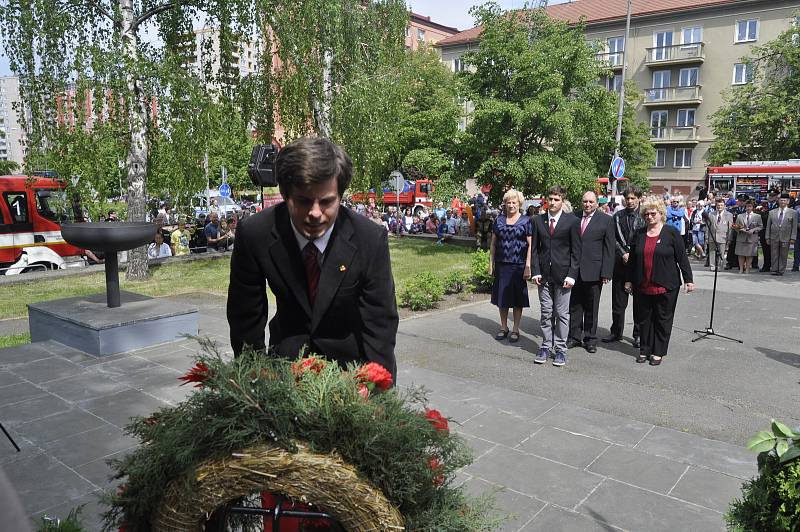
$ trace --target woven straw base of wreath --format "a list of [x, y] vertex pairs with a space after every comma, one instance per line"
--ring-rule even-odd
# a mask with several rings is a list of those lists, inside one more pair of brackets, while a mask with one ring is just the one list
[[248, 448], [228, 458], [204, 461], [196, 470], [196, 490], [192, 498], [187, 498], [182, 488], [186, 482], [182, 479], [173, 480], [167, 488], [160, 507], [154, 517], [154, 531], [160, 532], [199, 531], [209, 515], [229, 501], [263, 491], [281, 493], [296, 501], [310, 503], [333, 515], [348, 532], [404, 530], [403, 516], [389, 502], [380, 490], [358, 476], [356, 469], [334, 453], [326, 455], [310, 452], [303, 444], [298, 444], [298, 452], [292, 453], [280, 448], [265, 446]]

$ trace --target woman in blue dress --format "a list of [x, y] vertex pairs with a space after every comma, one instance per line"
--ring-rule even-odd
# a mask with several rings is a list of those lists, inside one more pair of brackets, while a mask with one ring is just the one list
[[[504, 193], [503, 202], [505, 213], [498, 216], [494, 226], [490, 250], [490, 260], [489, 271], [494, 277], [491, 302], [499, 308], [501, 330], [495, 337], [498, 341], [508, 337], [510, 342], [517, 342], [519, 338], [519, 329], [523, 308], [529, 307], [528, 288], [526, 281], [531, 275], [532, 226], [529, 218], [521, 213], [520, 209], [524, 199], [520, 192], [512, 189]], [[513, 311], [513, 329], [509, 331], [507, 320], [510, 307]]]

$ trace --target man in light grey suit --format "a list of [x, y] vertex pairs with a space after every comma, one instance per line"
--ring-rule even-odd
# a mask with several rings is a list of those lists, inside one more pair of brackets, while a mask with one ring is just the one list
[[765, 236], [771, 247], [772, 263], [771, 261], [773, 275], [783, 276], [787, 263], [789, 247], [794, 243], [795, 236], [797, 232], [797, 212], [788, 207], [790, 196], [787, 194], [782, 194], [779, 199], [779, 203], [778, 208], [771, 211], [768, 218]]
[[725, 199], [722, 197], [717, 197], [715, 204], [715, 210], [707, 215], [707, 221], [708, 242], [709, 254], [709, 266], [712, 271], [722, 266], [726, 249], [731, 232], [731, 226], [733, 223], [733, 215], [725, 209]]

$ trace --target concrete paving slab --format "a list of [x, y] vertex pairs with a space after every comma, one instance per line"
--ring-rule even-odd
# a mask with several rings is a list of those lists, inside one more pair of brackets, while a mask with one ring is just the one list
[[157, 364], [133, 353], [132, 355], [105, 363], [98, 364], [94, 366], [95, 370], [113, 377], [124, 377], [137, 372], [153, 369]]
[[470, 466], [466, 468], [466, 472], [473, 476], [511, 489], [547, 502], [553, 502], [571, 507], [576, 505], [586, 497], [603, 479], [603, 477], [503, 446], [499, 445], [478, 459]]
[[462, 432], [458, 429], [455, 430], [451, 425], [451, 431], [455, 432], [467, 442], [473, 453], [473, 458], [476, 459], [485, 454], [496, 446], [497, 444], [491, 441], [476, 437]]
[[119, 428], [123, 428], [130, 423], [130, 418], [134, 416], [146, 416], [159, 409], [165, 407], [166, 403], [138, 390], [129, 389], [115, 394], [78, 403], [82, 408]]
[[10, 372], [6, 371], [0, 371], [0, 387], [6, 386], [12, 384], [18, 383], [22, 381], [22, 379], [16, 375]]
[[35, 398], [43, 396], [47, 394], [45, 390], [29, 382], [23, 382], [6, 386], [0, 388], [0, 419], [2, 419], [4, 408], [13, 405]]
[[20, 448], [20, 452], [17, 451], [3, 434], [0, 434], [0, 466], [5, 467], [5, 464], [42, 455], [44, 454], [44, 450], [34, 444], [18, 433], [11, 427], [4, 425], [9, 434]]
[[77, 364], [68, 361], [60, 357], [54, 356], [53, 357], [16, 365], [10, 368], [11, 371], [24, 379], [37, 384], [78, 374], [82, 372], [83, 368]]
[[613, 532], [623, 530], [607, 523], [601, 522], [576, 512], [549, 504], [519, 531], [522, 532]]
[[107, 461], [117, 459], [121, 459], [131, 451], [121, 451], [90, 462], [74, 468], [76, 472], [91, 482], [97, 487], [104, 490], [110, 490], [116, 488], [117, 485], [123, 483], [123, 480], [111, 480], [112, 470]]
[[512, 447], [527, 439], [539, 430], [542, 425], [526, 419], [493, 409], [488, 409], [473, 417], [463, 424], [461, 431], [474, 436]]
[[61, 504], [66, 500], [76, 499], [95, 489], [90, 482], [80, 476], [61, 462], [51, 457], [45, 456], [36, 456], [7, 464], [3, 466], [4, 471], [17, 492], [24, 508], [29, 513], [34, 513]]
[[47, 343], [30, 343], [0, 350], [0, 368], [5, 369], [9, 366], [22, 363], [26, 363], [45, 358], [53, 357], [53, 353], [47, 349]]
[[118, 393], [128, 388], [125, 384], [112, 380], [109, 374], [98, 371], [90, 371], [84, 368], [81, 374], [47, 382], [40, 385], [47, 391], [69, 401], [80, 401], [92, 399]]
[[581, 504], [577, 507], [577, 511], [586, 516], [628, 530], [639, 530], [651, 532], [673, 532], [677, 530], [683, 530], [695, 532], [720, 532], [726, 529], [721, 514], [717, 512], [609, 479], [607, 479]]
[[739, 478], [696, 467], [692, 465], [682, 477], [675, 487], [671, 490], [670, 495], [691, 502], [725, 513], [731, 501], [736, 498], [741, 498], [743, 480]]
[[561, 404], [549, 410], [535, 420], [570, 432], [589, 436], [621, 445], [634, 446], [652, 429], [652, 425], [613, 415], [607, 414], [568, 404]]
[[125, 435], [115, 426], [107, 424], [98, 428], [70, 436], [47, 444], [44, 448], [48, 453], [70, 467], [77, 467], [134, 447], [138, 442], [129, 436]]
[[644, 453], [628, 448], [616, 445], [611, 447], [596, 460], [587, 470], [630, 484], [660, 493], [667, 494], [687, 470], [686, 464]]
[[104, 426], [106, 422], [80, 408], [73, 409], [23, 424], [17, 427], [18, 432], [37, 445], [46, 447], [48, 443]]
[[8, 406], [0, 407], [0, 421], [7, 427], [16, 427], [26, 422], [70, 410], [73, 405], [59, 398], [49, 394], [45, 394]]
[[656, 427], [637, 445], [636, 449], [652, 454], [672, 459], [684, 463], [698, 465], [742, 479], [748, 479], [757, 474], [757, 466], [754, 454], [747, 449], [722, 442], [708, 439], [662, 427]]
[[543, 427], [529, 438], [519, 444], [516, 448], [522, 451], [582, 469], [596, 460], [611, 444], [605, 441], [568, 432], [548, 426]]
[[492, 516], [503, 520], [498, 532], [515, 532], [525, 525], [544, 507], [546, 503], [524, 494], [515, 492], [501, 486], [497, 486], [481, 479], [473, 478], [464, 484], [466, 491], [473, 496], [480, 496], [489, 493], [493, 494], [496, 505], [496, 510]]
[[458, 425], [463, 425], [466, 421], [487, 410], [486, 406], [470, 400], [453, 400], [436, 394], [429, 395], [430, 407], [439, 410], [446, 417]]

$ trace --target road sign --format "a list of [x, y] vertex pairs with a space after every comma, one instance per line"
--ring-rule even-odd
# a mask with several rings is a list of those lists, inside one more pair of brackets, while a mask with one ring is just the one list
[[623, 177], [625, 170], [625, 163], [624, 159], [620, 157], [616, 157], [612, 162], [611, 167], [611, 173], [614, 178], [618, 179]]
[[229, 197], [231, 194], [231, 190], [230, 185], [226, 184], [228, 183], [224, 183], [220, 185], [219, 190], [219, 195], [222, 197]]

